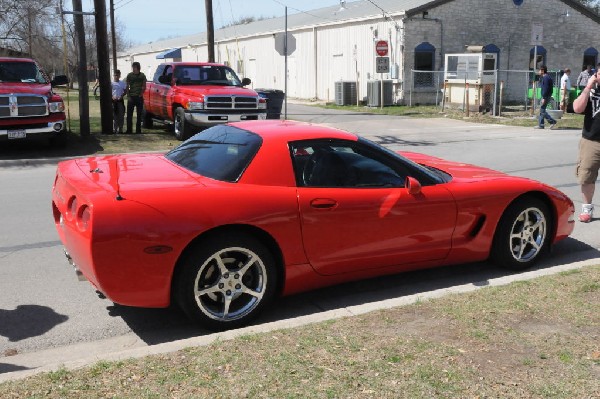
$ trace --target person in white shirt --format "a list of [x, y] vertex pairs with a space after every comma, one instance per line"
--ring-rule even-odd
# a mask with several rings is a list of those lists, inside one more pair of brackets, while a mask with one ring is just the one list
[[570, 68], [565, 68], [564, 73], [561, 78], [560, 84], [561, 92], [561, 102], [560, 109], [566, 112], [569, 102], [569, 97], [571, 89], [571, 85], [570, 76], [571, 71]]
[[123, 132], [123, 128], [125, 111], [125, 106], [123, 98], [125, 94], [127, 86], [125, 82], [120, 80], [121, 74], [120, 70], [114, 70], [114, 79], [111, 84], [112, 88], [113, 114], [113, 133], [118, 134]]

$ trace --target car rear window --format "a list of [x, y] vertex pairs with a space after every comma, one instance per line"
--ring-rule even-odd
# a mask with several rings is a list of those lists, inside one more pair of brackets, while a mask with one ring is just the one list
[[254, 133], [231, 126], [225, 125], [219, 125], [200, 132], [165, 155], [167, 159], [197, 174], [217, 180], [229, 182], [237, 182], [256, 154], [262, 143], [262, 138]]

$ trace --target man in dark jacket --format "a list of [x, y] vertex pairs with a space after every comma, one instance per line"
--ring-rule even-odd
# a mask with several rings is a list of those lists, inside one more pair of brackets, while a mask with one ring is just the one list
[[540, 109], [538, 125], [534, 128], [544, 129], [544, 120], [546, 119], [550, 124], [550, 129], [555, 129], [557, 122], [547, 113], [546, 108], [552, 99], [553, 86], [553, 82], [552, 78], [548, 75], [546, 66], [542, 65], [539, 70], [540, 76], [540, 88], [541, 94]]

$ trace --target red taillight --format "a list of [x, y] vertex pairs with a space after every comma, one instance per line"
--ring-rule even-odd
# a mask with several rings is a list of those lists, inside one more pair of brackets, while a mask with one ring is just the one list
[[85, 205], [84, 205], [79, 208], [79, 210], [77, 214], [77, 224], [78, 228], [82, 231], [86, 231], [88, 229], [91, 218], [91, 210], [89, 206]]
[[68, 220], [72, 220], [77, 214], [77, 210], [78, 202], [76, 196], [71, 196], [67, 204], [67, 208], [66, 215]]
[[53, 200], [52, 204], [52, 208], [54, 219], [56, 224], [60, 224], [61, 214], [58, 208], [54, 202]]

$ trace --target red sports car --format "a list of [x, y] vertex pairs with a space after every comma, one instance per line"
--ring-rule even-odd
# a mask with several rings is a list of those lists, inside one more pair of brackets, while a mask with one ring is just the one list
[[475, 166], [413, 153], [396, 153], [350, 133], [314, 125], [284, 121], [258, 121], [216, 126], [197, 134], [168, 153], [116, 155], [69, 160], [59, 163], [53, 189], [53, 211], [56, 227], [71, 263], [102, 293], [118, 304], [142, 307], [167, 307], [174, 300], [190, 318], [212, 329], [228, 329], [246, 324], [276, 297], [342, 282], [417, 269], [491, 259], [501, 266], [518, 271], [532, 265], [553, 244], [569, 235], [573, 229], [574, 204], [565, 194], [542, 183]]

